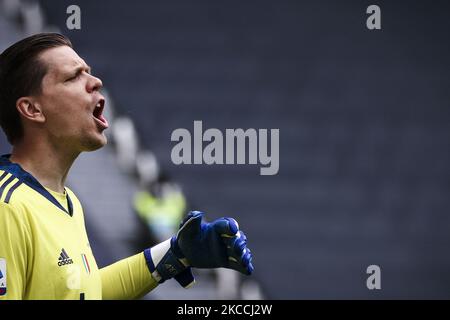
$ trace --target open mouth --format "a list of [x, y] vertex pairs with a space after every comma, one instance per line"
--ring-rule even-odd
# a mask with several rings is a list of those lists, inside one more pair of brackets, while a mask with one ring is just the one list
[[104, 105], [105, 105], [105, 101], [104, 99], [100, 99], [95, 106], [93, 113], [94, 118], [98, 126], [100, 126], [103, 130], [109, 127], [108, 121], [106, 119], [103, 115]]

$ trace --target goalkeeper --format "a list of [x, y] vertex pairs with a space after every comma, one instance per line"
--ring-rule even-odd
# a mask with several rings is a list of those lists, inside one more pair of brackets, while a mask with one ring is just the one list
[[73, 163], [81, 152], [99, 149], [107, 143], [104, 133], [109, 124], [103, 115], [105, 101], [100, 92], [102, 81], [91, 74], [91, 69], [75, 52], [69, 39], [59, 34], [43, 33], [23, 39], [5, 50], [0, 56], [0, 124], [13, 148], [11, 154], [0, 157], [0, 299], [132, 299], [141, 297], [166, 280], [173, 278], [186, 288], [195, 283], [191, 268], [229, 268], [248, 275], [253, 271], [252, 258], [245, 236], [233, 218], [222, 218], [209, 223], [202, 222], [203, 212], [191, 211], [182, 222], [176, 235], [165, 241], [140, 253], [100, 269], [96, 265], [85, 228], [82, 206], [73, 192], [65, 186], [65, 180]]

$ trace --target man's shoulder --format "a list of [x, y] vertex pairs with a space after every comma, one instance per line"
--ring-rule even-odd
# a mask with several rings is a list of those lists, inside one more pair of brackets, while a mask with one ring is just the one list
[[21, 204], [26, 206], [38, 203], [42, 200], [39, 194], [45, 194], [45, 189], [31, 174], [24, 170], [23, 170], [21, 166], [15, 163], [10, 162], [8, 155], [0, 156], [0, 201], [9, 204]]
[[10, 201], [6, 202], [3, 195], [0, 201], [0, 224], [5, 223], [5, 221], [12, 221], [11, 218], [15, 221], [22, 221], [22, 223], [28, 220], [27, 216], [27, 209], [26, 205], [23, 201], [19, 200], [15, 201]]
[[3, 208], [9, 208], [17, 212], [24, 214], [35, 211], [36, 207], [40, 207], [48, 205], [47, 200], [43, 196], [41, 190], [27, 180], [23, 175], [19, 174], [13, 170], [10, 170], [0, 167], [0, 202]]
[[[30, 235], [32, 234], [32, 224], [30, 221], [30, 211], [22, 200], [5, 202], [2, 196], [2, 200], [0, 202], [0, 241], [5, 241], [5, 237], [9, 238], [11, 242], [12, 241], [20, 242], [22, 238], [30, 239]], [[24, 235], [28, 235], [24, 237]]]
[[13, 172], [0, 168], [0, 202], [15, 207], [14, 203], [19, 204], [22, 197], [18, 197], [18, 195], [27, 195], [24, 189], [25, 186], [22, 179]]

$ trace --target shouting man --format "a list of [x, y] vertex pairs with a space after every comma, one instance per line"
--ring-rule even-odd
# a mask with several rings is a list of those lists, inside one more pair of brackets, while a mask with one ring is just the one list
[[172, 238], [142, 252], [103, 268], [98, 268], [86, 233], [82, 206], [76, 196], [64, 183], [72, 165], [81, 152], [97, 150], [108, 142], [104, 133], [109, 124], [103, 115], [105, 100], [100, 92], [102, 81], [91, 74], [91, 69], [73, 49], [70, 40], [60, 34], [44, 33], [25, 38], [5, 50], [0, 56], [0, 124], [13, 148], [11, 154], [0, 157], [0, 299], [131, 299], [141, 297], [167, 279], [174, 278], [184, 287], [188, 287], [195, 282], [190, 268], [230, 268], [248, 275], [253, 272], [252, 255], [246, 245], [246, 238], [233, 218], [222, 218], [210, 223], [202, 222], [203, 212], [191, 211], [181, 223], [179, 231]]

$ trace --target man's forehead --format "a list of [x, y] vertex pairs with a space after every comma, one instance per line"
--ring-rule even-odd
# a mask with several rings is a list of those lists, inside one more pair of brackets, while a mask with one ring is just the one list
[[67, 46], [62, 46], [60, 47], [52, 48], [43, 52], [41, 55], [41, 59], [45, 61], [49, 67], [49, 72], [51, 69], [55, 70], [66, 70], [70, 69], [71, 70], [78, 67], [87, 67], [86, 63], [73, 49]]

